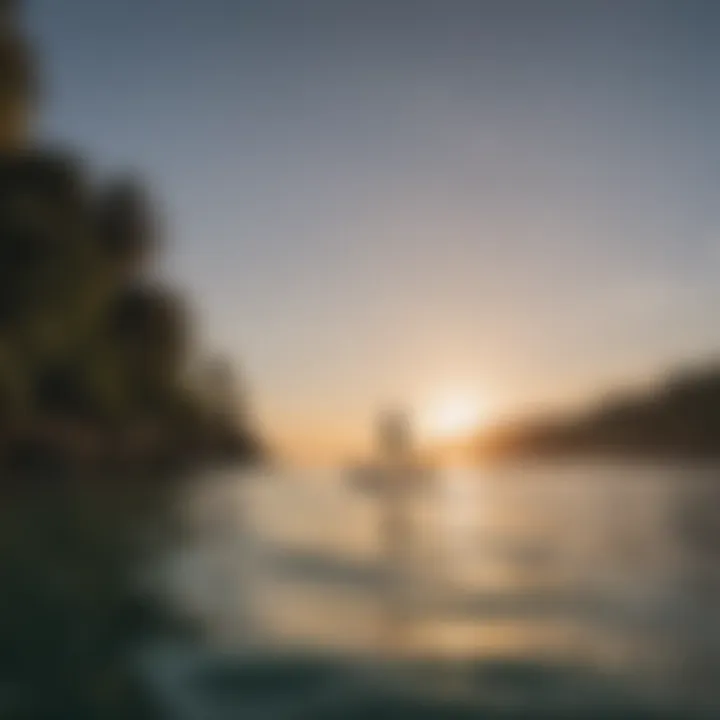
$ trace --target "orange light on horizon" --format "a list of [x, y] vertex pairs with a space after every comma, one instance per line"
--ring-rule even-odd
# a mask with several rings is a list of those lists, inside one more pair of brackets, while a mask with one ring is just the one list
[[429, 405], [427, 409], [420, 417], [420, 431], [423, 436], [433, 441], [462, 441], [470, 438], [478, 432], [490, 421], [490, 414], [489, 407], [475, 396], [469, 393], [458, 393], [445, 396], [438, 401]]

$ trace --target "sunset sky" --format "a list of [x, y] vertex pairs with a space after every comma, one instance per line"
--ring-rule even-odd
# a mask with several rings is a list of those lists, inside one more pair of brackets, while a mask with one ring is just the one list
[[720, 141], [720, 3], [685, 0], [495, 0], [30, 0], [26, 25], [41, 49], [46, 91], [41, 133], [83, 151], [98, 172], [137, 170], [161, 201], [169, 228], [167, 275], [189, 290], [200, 307], [199, 322], [212, 345], [230, 354], [244, 373], [266, 434], [283, 448], [351, 452], [364, 443], [371, 417], [385, 403], [406, 402], [426, 417], [456, 398], [468, 398], [488, 416], [580, 401], [618, 383], [631, 383], [684, 360], [711, 356], [720, 346]]

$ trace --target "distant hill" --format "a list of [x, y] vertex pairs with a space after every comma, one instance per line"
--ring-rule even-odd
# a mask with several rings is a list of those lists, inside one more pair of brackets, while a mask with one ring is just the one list
[[554, 457], [580, 455], [625, 456], [670, 458], [720, 459], [720, 361], [700, 368], [693, 368], [674, 373], [649, 391], [609, 396], [588, 411], [568, 416], [559, 416], [524, 422], [509, 423], [485, 432], [477, 442], [477, 450], [482, 457], [497, 458], [526, 457]]

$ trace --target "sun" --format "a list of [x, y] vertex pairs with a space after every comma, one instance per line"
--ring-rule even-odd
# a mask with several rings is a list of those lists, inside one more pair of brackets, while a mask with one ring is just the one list
[[460, 440], [472, 436], [487, 420], [487, 408], [476, 398], [470, 395], [458, 394], [441, 399], [438, 403], [429, 408], [422, 423], [426, 435], [436, 440]]

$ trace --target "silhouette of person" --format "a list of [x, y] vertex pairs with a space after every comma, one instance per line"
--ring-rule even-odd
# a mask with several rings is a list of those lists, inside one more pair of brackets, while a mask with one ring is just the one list
[[379, 415], [376, 431], [376, 441], [378, 460], [369, 470], [363, 473], [361, 487], [379, 500], [380, 506], [379, 530], [380, 550], [383, 562], [382, 617], [381, 643], [384, 649], [391, 652], [407, 650], [412, 626], [413, 562], [415, 531], [412, 507], [412, 501], [424, 486], [425, 472], [416, 460], [414, 449], [410, 419], [406, 413], [399, 411], [391, 411]]

